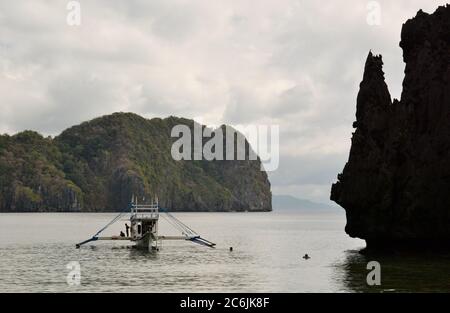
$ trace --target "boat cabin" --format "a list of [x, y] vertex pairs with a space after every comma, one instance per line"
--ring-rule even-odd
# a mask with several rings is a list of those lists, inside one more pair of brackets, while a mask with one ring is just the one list
[[130, 240], [135, 241], [137, 246], [145, 248], [154, 249], [158, 249], [158, 222], [159, 216], [158, 203], [140, 205], [135, 203], [131, 204], [130, 228], [131, 232], [130, 234], [131, 236]]

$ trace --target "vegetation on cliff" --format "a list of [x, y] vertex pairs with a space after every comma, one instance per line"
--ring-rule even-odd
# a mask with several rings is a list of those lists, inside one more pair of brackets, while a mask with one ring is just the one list
[[133, 194], [143, 201], [157, 195], [162, 206], [172, 211], [271, 211], [271, 198], [270, 185], [266, 173], [260, 170], [260, 160], [226, 161], [175, 161], [171, 155], [171, 147], [176, 138], [170, 137], [173, 126], [182, 124], [192, 129], [195, 121], [172, 117], [164, 119], [157, 118], [149, 120], [131, 113], [116, 113], [111, 115], [98, 118], [67, 129], [55, 138], [45, 138], [35, 132], [26, 131], [13, 136], [6, 135], [0, 136], [0, 211], [117, 211], [126, 208]]

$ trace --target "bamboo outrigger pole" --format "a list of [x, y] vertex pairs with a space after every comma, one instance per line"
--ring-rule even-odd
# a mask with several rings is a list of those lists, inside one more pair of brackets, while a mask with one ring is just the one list
[[[137, 199], [133, 196], [133, 201], [130, 206], [131, 212], [130, 223], [131, 221], [131, 236], [125, 236], [99, 237], [100, 234], [110, 226], [119, 220], [121, 216], [128, 212], [121, 212], [89, 239], [76, 244], [76, 248], [80, 248], [81, 246], [90, 242], [101, 240], [126, 240], [135, 241], [139, 247], [147, 247], [158, 250], [158, 241], [165, 240], [187, 240], [197, 244], [203, 245], [212, 248], [214, 248], [216, 244], [203, 238], [193, 230], [179, 220], [165, 209], [159, 207], [158, 200], [150, 205], [137, 205]], [[164, 213], [163, 217], [175, 228], [179, 230], [183, 236], [158, 236], [158, 227], [159, 209]]]

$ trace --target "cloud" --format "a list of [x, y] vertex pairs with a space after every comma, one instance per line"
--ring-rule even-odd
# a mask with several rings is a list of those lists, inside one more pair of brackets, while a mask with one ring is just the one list
[[368, 1], [352, 0], [322, 1], [290, 0], [231, 1], [141, 0], [81, 1], [81, 27], [71, 27], [66, 24], [66, 1], [28, 1], [0, 2], [0, 132], [16, 132], [26, 129], [35, 129], [45, 134], [56, 135], [65, 128], [100, 115], [120, 111], [131, 111], [148, 117], [176, 115], [190, 118], [197, 117], [209, 124], [280, 124], [281, 159], [279, 171], [270, 174], [274, 191], [326, 200], [331, 182], [344, 165], [349, 149], [358, 87], [369, 48], [384, 55], [386, 77], [393, 97], [400, 97], [404, 65], [399, 46], [401, 25], [421, 8], [429, 12], [447, 1], [411, 0], [381, 1], [381, 26], [369, 26], [366, 21]]

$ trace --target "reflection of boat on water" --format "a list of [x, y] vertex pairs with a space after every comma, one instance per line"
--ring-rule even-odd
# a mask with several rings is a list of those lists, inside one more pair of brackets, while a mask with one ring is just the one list
[[[96, 233], [93, 237], [75, 245], [78, 248], [87, 243], [100, 240], [126, 240], [134, 242], [137, 248], [153, 250], [159, 250], [161, 240], [187, 240], [195, 243], [213, 248], [215, 244], [203, 238], [190, 228], [166, 210], [160, 207], [157, 200], [149, 204], [138, 204], [136, 198], [130, 205], [130, 212], [122, 212]], [[125, 214], [130, 214], [130, 233], [125, 236], [119, 236], [103, 237], [99, 236], [103, 231], [116, 222]], [[158, 233], [158, 225], [160, 213], [172, 226], [181, 232], [181, 236], [160, 236]]]

